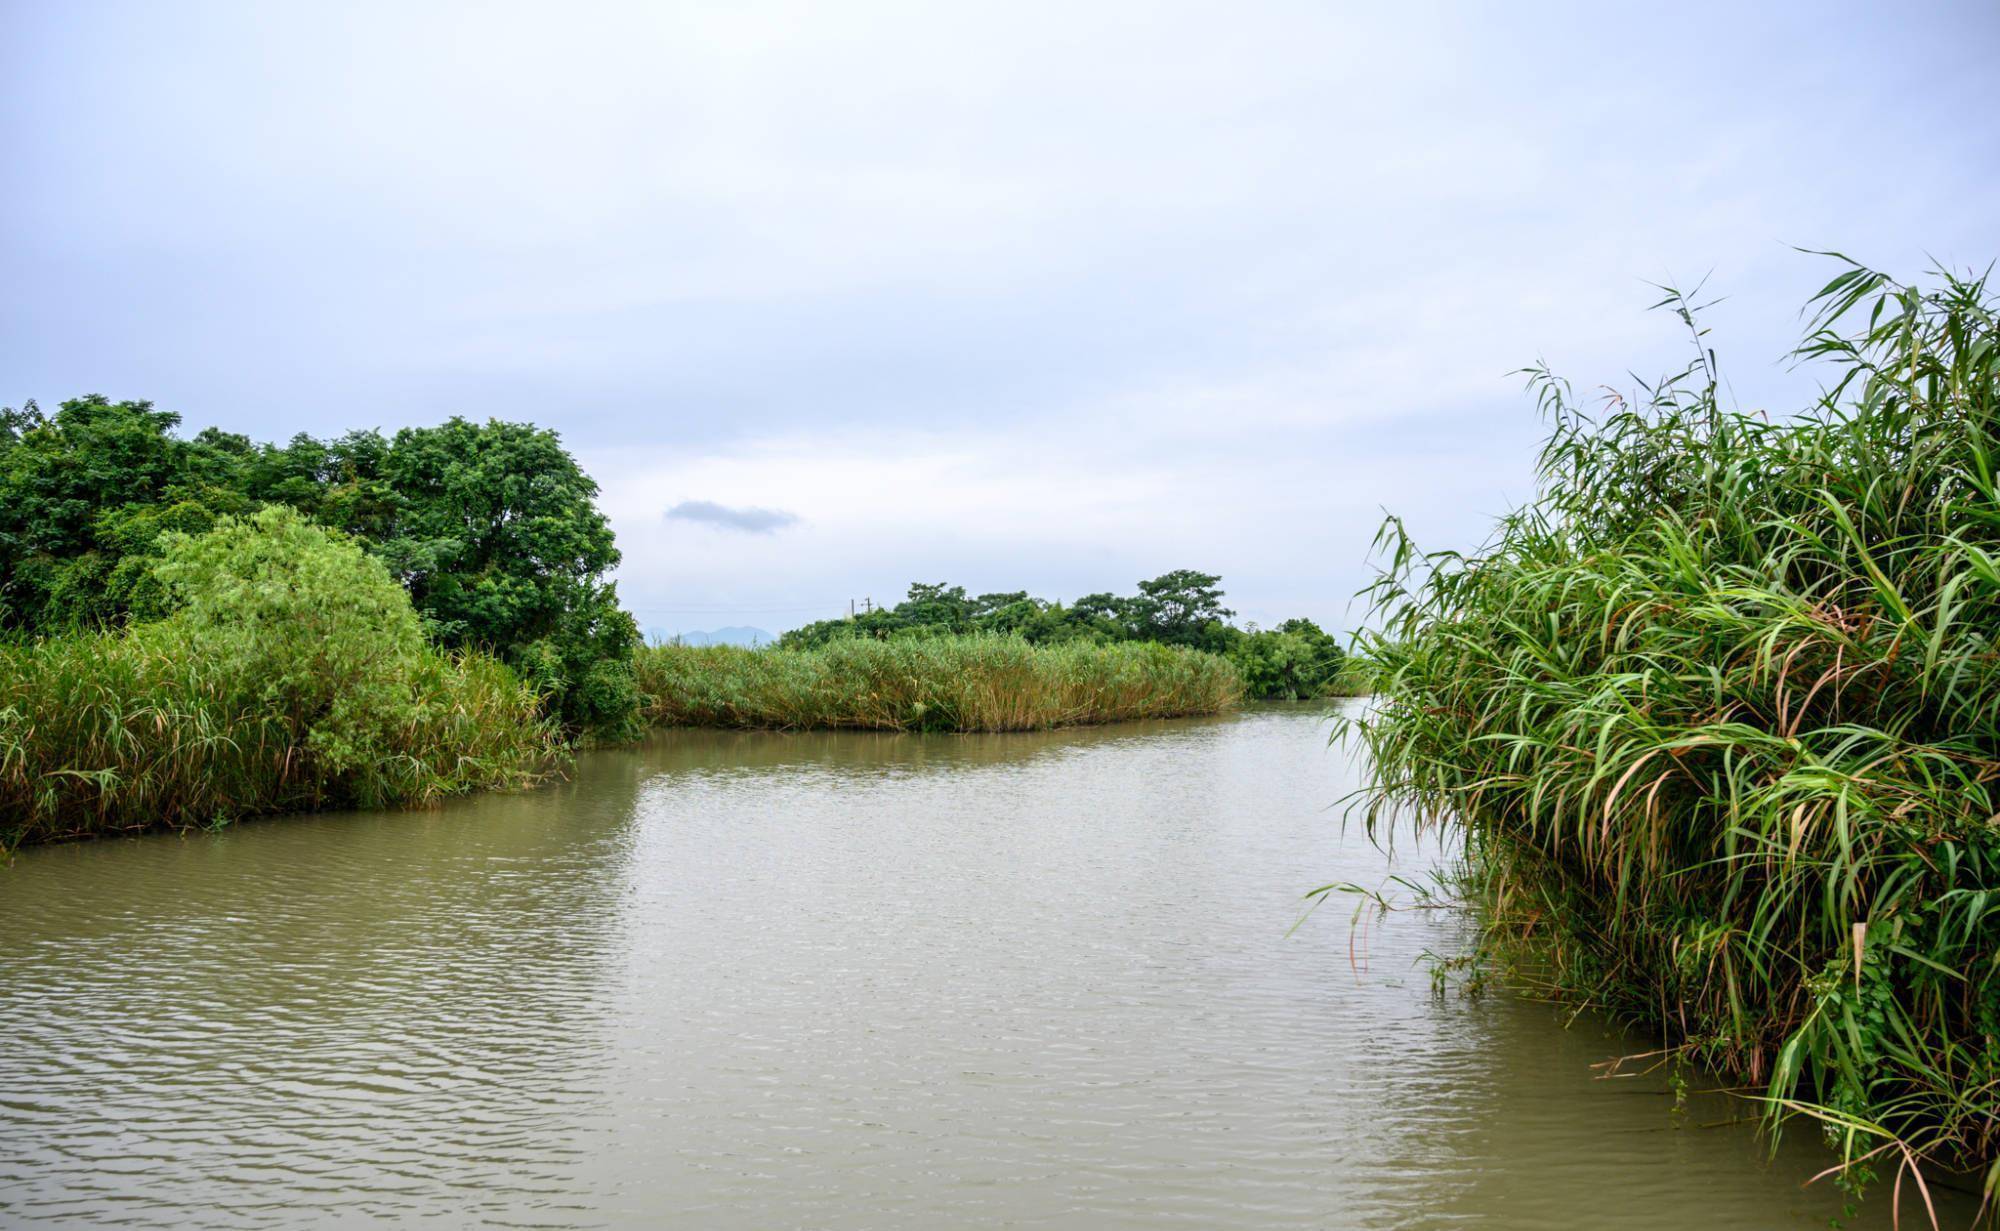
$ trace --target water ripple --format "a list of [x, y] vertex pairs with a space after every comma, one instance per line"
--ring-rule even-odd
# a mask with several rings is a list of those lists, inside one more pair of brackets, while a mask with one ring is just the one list
[[[1346, 916], [1332, 907], [1288, 939], [1303, 888], [1335, 878], [1381, 883], [1390, 862], [1325, 809], [1352, 785], [1352, 769], [1312, 714], [1288, 709], [1223, 720], [1016, 737], [678, 735], [587, 760], [572, 783], [532, 795], [471, 800], [437, 812], [286, 819], [215, 836], [126, 840], [26, 852], [0, 874], [0, 1009], [13, 1035], [0, 1060], [0, 1223], [152, 1227], [340, 1226], [423, 1219], [445, 1225], [886, 1228], [1824, 1226], [1833, 1194], [1796, 1188], [1817, 1158], [1801, 1147], [1766, 1165], [1746, 1133], [1678, 1128], [1656, 1083], [1592, 1083], [1586, 1064], [1633, 1043], [1509, 1000], [1434, 1000], [1417, 956], [1458, 943], [1457, 922], [1432, 915], [1392, 916], [1352, 954]], [[1413, 869], [1437, 852], [1401, 850]]]

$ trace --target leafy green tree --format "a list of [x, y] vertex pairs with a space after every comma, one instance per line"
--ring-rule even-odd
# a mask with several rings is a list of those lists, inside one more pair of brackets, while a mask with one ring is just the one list
[[456, 417], [437, 427], [403, 429], [379, 455], [366, 437], [346, 437], [326, 500], [361, 511], [364, 525], [393, 507], [393, 519], [372, 548], [400, 576], [435, 635], [448, 643], [490, 647], [551, 694], [564, 720], [608, 740], [631, 737], [639, 730], [638, 694], [629, 657], [640, 640], [634, 619], [618, 606], [615, 586], [603, 577], [620, 559], [608, 521], [595, 505], [598, 488], [549, 430], [495, 420], [480, 424]]
[[1291, 618], [1274, 629], [1240, 631], [1225, 653], [1238, 667], [1248, 695], [1262, 699], [1305, 699], [1336, 695], [1345, 683], [1345, 655], [1338, 641], [1309, 620]]
[[1138, 639], [1221, 650], [1224, 636], [1220, 632], [1234, 612], [1221, 606], [1220, 577], [1182, 568], [1139, 583], [1139, 596], [1126, 602], [1124, 614]]
[[[180, 417], [144, 401], [115, 402], [96, 395], [66, 401], [50, 416], [33, 403], [0, 412], [0, 628], [57, 629], [103, 622], [123, 615], [119, 587], [132, 585], [131, 571], [121, 574], [120, 562], [137, 547], [150, 547], [136, 538], [133, 511], [161, 504], [201, 505], [216, 495], [202, 480], [227, 472], [200, 449], [172, 435]], [[175, 516], [203, 524], [208, 521], [185, 506]]]
[[970, 631], [976, 606], [962, 586], [949, 586], [942, 583], [935, 584], [913, 583], [905, 600], [894, 609], [894, 616], [903, 628], [929, 630], [934, 633]]

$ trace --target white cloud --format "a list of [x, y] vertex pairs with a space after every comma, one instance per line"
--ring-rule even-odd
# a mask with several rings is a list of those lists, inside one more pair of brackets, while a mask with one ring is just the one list
[[798, 523], [797, 515], [788, 511], [758, 506], [730, 506], [703, 500], [684, 500], [667, 509], [664, 515], [666, 519], [690, 522], [743, 533], [770, 534]]
[[[1525, 495], [1538, 425], [1506, 372], [1540, 356], [1584, 385], [1668, 367], [1685, 343], [1644, 312], [1646, 281], [1716, 272], [1715, 342], [1745, 403], [1795, 406], [1801, 381], [1779, 367], [1800, 298], [1825, 277], [1786, 243], [1837, 246], [1899, 270], [2000, 256], [1990, 202], [2000, 166], [2000, 118], [1984, 95], [2000, 15], [1989, 5], [1588, 5], [1060, 3], [965, 4], [0, 6], [0, 120], [15, 181], [0, 247], [13, 294], [0, 304], [0, 363], [16, 399], [100, 392], [154, 398], [188, 419], [272, 437], [492, 414], [555, 426], [603, 483], [626, 556], [621, 591], [636, 605], [831, 609], [926, 578], [1068, 596], [1186, 565], [1224, 573], [1234, 605], [1260, 619], [1301, 613], [1339, 624], [1382, 506], [1404, 513], [1428, 543], [1469, 546], [1492, 513]], [[720, 496], [729, 509], [794, 512], [783, 533], [709, 534], [661, 510]], [[1890, 149], [1896, 176], [1855, 170]]]

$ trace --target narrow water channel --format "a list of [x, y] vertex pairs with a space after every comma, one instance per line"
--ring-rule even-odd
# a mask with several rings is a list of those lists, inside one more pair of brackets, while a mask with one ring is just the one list
[[[1435, 998], [1418, 955], [1461, 944], [1460, 921], [1434, 914], [1391, 915], [1357, 942], [1339, 905], [1287, 936], [1309, 886], [1422, 872], [1439, 852], [1403, 845], [1393, 862], [1328, 808], [1354, 784], [1354, 768], [1313, 710], [1286, 707], [1221, 719], [1006, 737], [677, 733], [584, 760], [570, 783], [529, 795], [472, 799], [433, 812], [336, 815], [258, 823], [215, 835], [154, 837], [22, 851], [0, 879], [0, 1225], [297, 1226], [428, 1218], [438, 1225], [736, 1228], [1825, 1228], [1839, 1194], [1801, 1184], [1823, 1161], [1802, 1135], [1771, 1162], [1746, 1128], [1702, 1126], [1742, 1112], [1719, 1096], [1676, 1118], [1659, 1078], [1594, 1081], [1590, 1063], [1646, 1044], [1508, 997]], [[1885, 1199], [1850, 1226], [1889, 1225]]]

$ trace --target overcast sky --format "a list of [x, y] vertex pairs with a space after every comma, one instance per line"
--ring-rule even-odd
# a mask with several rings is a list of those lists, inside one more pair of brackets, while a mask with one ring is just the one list
[[1793, 410], [1812, 382], [1782, 365], [1800, 303], [1832, 270], [1790, 246], [1835, 247], [1900, 274], [2000, 258], [2000, 4], [1216, 4], [586, 5], [51, 3], [1, 2], [0, 404], [103, 392], [267, 439], [493, 415], [555, 427], [598, 480], [625, 554], [620, 591], [649, 628], [786, 627], [928, 580], [1070, 598], [1184, 566], [1220, 573], [1240, 614], [1266, 623], [1300, 613], [1344, 629], [1382, 509], [1404, 514], [1426, 547], [1472, 546], [1496, 513], [1528, 496], [1539, 422], [1508, 371], [1541, 356], [1582, 385], [1662, 371], [1683, 354], [1647, 283], [1712, 277], [1715, 340], [1740, 403]]

